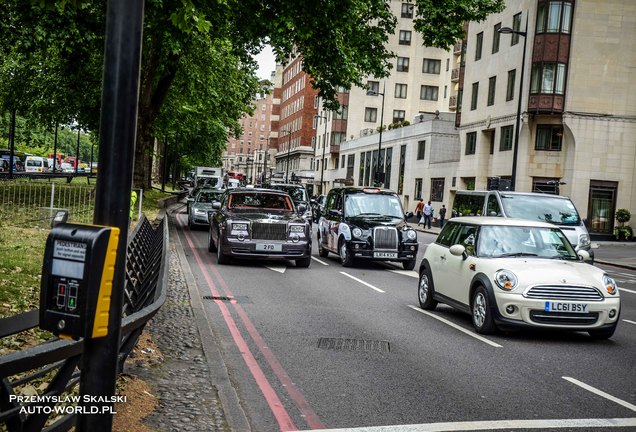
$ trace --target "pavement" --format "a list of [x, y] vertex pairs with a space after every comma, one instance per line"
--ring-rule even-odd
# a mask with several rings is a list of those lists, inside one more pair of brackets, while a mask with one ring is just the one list
[[[592, 248], [594, 251], [594, 262], [598, 264], [610, 265], [631, 270], [636, 270], [636, 241], [624, 242], [626, 241], [592, 241]], [[411, 222], [411, 226], [418, 231], [436, 235], [442, 230], [438, 227], [433, 225], [429, 229]]]

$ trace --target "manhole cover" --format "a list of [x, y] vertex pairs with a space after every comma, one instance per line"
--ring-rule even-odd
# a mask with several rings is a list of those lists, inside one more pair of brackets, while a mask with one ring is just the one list
[[371, 351], [390, 352], [390, 345], [388, 341], [366, 340], [339, 338], [320, 338], [318, 344], [319, 348], [336, 350], [359, 351]]

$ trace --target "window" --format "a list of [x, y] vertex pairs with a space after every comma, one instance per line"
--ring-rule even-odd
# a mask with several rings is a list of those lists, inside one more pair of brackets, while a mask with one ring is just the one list
[[489, 154], [492, 155], [494, 154], [495, 142], [495, 131], [493, 130], [491, 130], [489, 136]]
[[480, 60], [482, 56], [483, 36], [483, 32], [481, 32], [476, 35], [476, 42], [475, 61], [476, 61]]
[[414, 5], [409, 3], [402, 3], [401, 12], [401, 17], [404, 18], [413, 18], [413, 13]]
[[335, 112], [334, 111], [333, 119], [336, 120], [340, 119], [341, 120], [346, 120], [348, 117], [348, 106], [346, 105], [341, 105], [339, 110]]
[[332, 132], [330, 141], [331, 145], [338, 145], [341, 143], [346, 140], [346, 132]]
[[563, 126], [559, 125], [537, 125], [537, 133], [535, 146], [535, 150], [552, 151], [562, 151]]
[[450, 247], [452, 243], [451, 243], [454, 238], [462, 227], [462, 225], [454, 222], [448, 222], [444, 227], [435, 241], [436, 243], [441, 245]]
[[506, 93], [506, 101], [509, 101], [514, 99], [515, 86], [516, 72], [516, 68], [515, 70], [508, 71], [508, 77]]
[[408, 72], [409, 70], [409, 58], [407, 57], [397, 57], [397, 65], [396, 70], [399, 72]]
[[441, 64], [441, 60], [435, 59], [424, 58], [423, 61], [423, 65], [422, 72], [425, 73], [436, 74], [440, 74]]
[[537, 12], [536, 33], [542, 33], [546, 32], [551, 33], [570, 33], [572, 17], [572, 3], [567, 0], [552, 0], [539, 3]]
[[341, 168], [344, 168], [345, 167], [346, 157], [345, 155], [342, 155], [341, 160]]
[[501, 23], [499, 23], [494, 26], [494, 29], [492, 50], [493, 54], [498, 52], [499, 51], [500, 39], [500, 35], [499, 31], [502, 27]]
[[446, 65], [446, 71], [449, 71], [450, 60], [451, 59], [447, 58]]
[[399, 171], [398, 184], [397, 193], [401, 195], [403, 193], [404, 179], [405, 168], [406, 152], [406, 145], [401, 145], [400, 150]]
[[431, 178], [431, 190], [430, 201], [443, 201], [444, 188], [444, 184], [445, 178]]
[[394, 97], [397, 98], [401, 98], [405, 99], [407, 96], [407, 84], [399, 84], [399, 83], [395, 85], [395, 92]]
[[[521, 27], [521, 13], [520, 13], [513, 15], [513, 25], [512, 27], [514, 32], [519, 32]], [[516, 45], [519, 41], [520, 34], [516, 33], [512, 33], [511, 42], [511, 46], [512, 46]]]
[[566, 65], [561, 63], [535, 63], [532, 67], [531, 87], [530, 92], [532, 93], [555, 94], [564, 94]]
[[426, 141], [424, 140], [420, 141], [418, 141], [417, 152], [417, 160], [423, 160], [425, 157], [425, 153]]
[[479, 84], [478, 82], [472, 84], [471, 104], [471, 110], [475, 110], [477, 107], [478, 96]]
[[512, 149], [513, 133], [513, 126], [503, 126], [501, 128], [500, 147], [499, 151], [506, 151]]
[[423, 85], [422, 87], [421, 85], [420, 98], [422, 100], [426, 100], [437, 101], [438, 99], [438, 89], [440, 89], [436, 86], [429, 86]]
[[405, 118], [405, 111], [403, 110], [394, 110], [393, 113], [393, 123], [397, 123], [403, 121]]
[[468, 155], [472, 155], [476, 153], [476, 147], [477, 133], [475, 132], [470, 132], [466, 134], [466, 147], [465, 154]]
[[352, 180], [354, 171], [355, 155], [351, 154], [347, 156], [347, 169], [346, 178]]
[[416, 178], [415, 181], [415, 189], [414, 196], [415, 194], [415, 199], [419, 199], [418, 200], [422, 198], [422, 179], [420, 178]]
[[399, 35], [399, 44], [402, 45], [410, 45], [411, 43], [411, 36], [412, 32], [407, 30], [400, 30]]
[[371, 122], [375, 123], [377, 120], [377, 108], [365, 108], [365, 122]]
[[488, 96], [487, 105], [490, 106], [494, 105], [495, 98], [496, 84], [496, 76], [489, 78]]
[[448, 87], [446, 84], [444, 87], [444, 99], [448, 98], [447, 97], [447, 91]]
[[378, 92], [379, 94], [379, 82], [377, 81], [367, 81], [367, 85], [369, 88], [368, 92], [372, 92], [376, 93], [373, 95], [377, 95]]

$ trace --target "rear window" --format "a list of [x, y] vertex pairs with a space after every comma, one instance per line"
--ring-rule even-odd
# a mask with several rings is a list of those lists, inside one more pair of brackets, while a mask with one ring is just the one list
[[573, 203], [568, 199], [547, 195], [543, 196], [531, 195], [501, 194], [502, 205], [508, 217], [542, 221], [558, 225], [580, 225], [580, 217]]

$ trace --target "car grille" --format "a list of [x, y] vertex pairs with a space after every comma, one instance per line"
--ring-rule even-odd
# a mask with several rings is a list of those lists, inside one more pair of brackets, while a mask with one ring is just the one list
[[398, 246], [398, 238], [397, 229], [393, 227], [376, 227], [373, 232], [374, 240], [374, 249], [397, 250]]
[[562, 312], [548, 312], [541, 310], [530, 310], [530, 319], [534, 322], [544, 324], [567, 325], [591, 325], [597, 322], [599, 313], [595, 312], [585, 314]]
[[561, 300], [580, 301], [602, 301], [604, 297], [596, 288], [583, 286], [544, 286], [534, 286], [524, 293], [524, 296], [528, 298], [539, 299]]
[[287, 240], [287, 223], [257, 223], [252, 223], [251, 229], [252, 239], [277, 240]]

